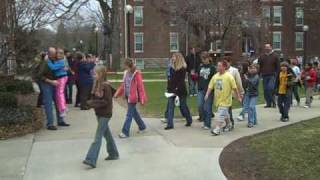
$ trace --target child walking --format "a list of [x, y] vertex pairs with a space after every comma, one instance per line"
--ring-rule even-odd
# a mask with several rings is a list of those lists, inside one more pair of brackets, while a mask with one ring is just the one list
[[109, 155], [105, 160], [115, 160], [119, 159], [119, 154], [114, 140], [110, 129], [108, 124], [112, 116], [112, 111], [113, 105], [112, 96], [113, 98], [112, 92], [113, 92], [111, 87], [106, 80], [107, 74], [106, 67], [100, 65], [95, 68], [94, 73], [94, 77], [95, 81], [94, 86], [92, 90], [92, 99], [87, 102], [88, 106], [94, 109], [97, 117], [98, 125], [94, 141], [91, 145], [86, 157], [83, 163], [95, 169], [97, 160], [99, 154], [102, 141], [102, 137], [104, 136], [107, 143], [107, 151]]
[[218, 61], [217, 69], [218, 73], [213, 76], [209, 84], [208, 89], [206, 93], [205, 100], [209, 100], [208, 99], [213, 90], [214, 92], [214, 96], [215, 104], [217, 108], [216, 124], [214, 129], [212, 129], [211, 133], [215, 136], [221, 135], [220, 134], [222, 129], [222, 125], [226, 124], [225, 128], [225, 131], [230, 131], [232, 128], [232, 126], [230, 118], [229, 109], [232, 105], [232, 93], [234, 92], [238, 98], [239, 102], [243, 102], [239, 91], [236, 84], [235, 80], [232, 75], [228, 72], [227, 71], [228, 63], [224, 60], [219, 62]]
[[65, 59], [64, 52], [64, 50], [58, 48], [57, 51], [57, 58], [54, 62], [52, 61], [48, 61], [48, 65], [51, 70], [52, 70], [54, 74], [57, 79], [57, 85], [55, 89], [55, 98], [57, 106], [57, 108], [60, 117], [65, 117], [66, 115], [66, 109], [67, 111], [65, 95], [64, 93], [66, 84], [68, 80], [68, 73], [67, 73], [69, 68], [68, 63]]
[[119, 137], [122, 138], [128, 138], [130, 134], [130, 127], [132, 122], [132, 118], [134, 118], [139, 128], [139, 129], [138, 133], [142, 133], [146, 130], [146, 126], [139, 113], [136, 108], [136, 104], [140, 102], [141, 106], [145, 104], [147, 100], [147, 98], [142, 78], [142, 76], [141, 72], [137, 70], [133, 60], [131, 59], [126, 59], [124, 65], [126, 70], [123, 77], [123, 82], [116, 92], [114, 96], [117, 97], [121, 96], [126, 98], [128, 105], [128, 109], [125, 122], [122, 129], [122, 133], [120, 133]]
[[311, 107], [313, 92], [313, 90], [317, 80], [317, 74], [315, 70], [313, 69], [312, 64], [313, 63], [307, 63], [304, 70], [301, 74], [301, 78], [303, 81], [306, 91], [306, 97], [305, 108], [309, 108]]
[[277, 76], [276, 79], [276, 92], [278, 95], [278, 106], [281, 116], [280, 121], [285, 122], [289, 121], [289, 111], [291, 103], [292, 91], [292, 90], [296, 76], [292, 69], [290, 68], [288, 63], [283, 61], [280, 65], [280, 71]]
[[201, 63], [198, 73], [199, 74], [198, 85], [198, 94], [197, 99], [198, 105], [198, 109], [200, 121], [204, 121], [204, 125], [201, 127], [206, 130], [210, 130], [211, 128], [212, 109], [213, 103], [213, 94], [210, 95], [207, 101], [205, 101], [205, 97], [208, 87], [210, 81], [213, 76], [216, 72], [216, 71], [215, 67], [211, 64], [211, 58], [208, 52], [202, 52], [201, 57], [202, 61], [202, 65]]
[[248, 67], [248, 75], [244, 74], [244, 78], [242, 79], [246, 82], [244, 82], [246, 85], [245, 89], [245, 93], [243, 101], [243, 110], [240, 114], [241, 119], [243, 119], [245, 113], [248, 113], [248, 127], [251, 128], [255, 125], [257, 124], [257, 119], [256, 106], [258, 94], [259, 84], [259, 77], [257, 74], [257, 69], [256, 65], [253, 64]]

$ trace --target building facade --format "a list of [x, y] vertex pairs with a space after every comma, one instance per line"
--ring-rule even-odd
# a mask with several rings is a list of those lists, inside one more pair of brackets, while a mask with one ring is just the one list
[[[306, 54], [310, 58], [314, 58], [320, 56], [320, 46], [316, 46], [320, 40], [320, 23], [305, 9], [311, 6], [302, 0], [252, 0], [253, 8], [249, 11], [260, 17], [255, 27], [244, 27], [241, 34], [230, 36], [225, 44], [225, 51], [234, 57], [235, 60], [245, 59], [250, 57], [254, 58], [264, 51], [262, 50], [264, 43], [269, 43], [273, 45], [274, 49], [284, 58], [289, 57], [302, 57]], [[174, 1], [167, 8], [170, 15], [161, 12], [156, 4], [156, 0], [123, 0], [121, 7], [123, 12], [120, 19], [121, 23], [121, 53], [123, 57], [127, 56], [136, 60], [136, 64], [141, 68], [156, 68], [166, 66], [167, 61], [173, 52], [181, 52], [186, 55], [189, 47], [193, 46], [192, 42], [189, 40], [192, 36], [187, 23], [177, 23], [178, 17], [174, 15], [177, 10]], [[211, 44], [210, 48], [202, 50], [211, 50], [214, 56], [219, 56], [219, 44], [216, 42]], [[125, 7], [126, 3], [133, 7], [133, 13], [126, 13]], [[308, 29], [305, 28], [307, 24]]]

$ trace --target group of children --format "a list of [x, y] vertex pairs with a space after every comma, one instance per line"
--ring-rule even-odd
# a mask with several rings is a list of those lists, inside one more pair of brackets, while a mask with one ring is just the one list
[[[201, 63], [196, 73], [198, 77], [193, 77], [198, 83], [197, 101], [200, 120], [203, 121], [203, 129], [210, 130], [212, 134], [216, 136], [224, 132], [231, 131], [234, 127], [234, 122], [232, 116], [232, 105], [233, 97], [237, 98], [242, 104], [243, 109], [237, 119], [240, 121], [244, 120], [245, 114], [248, 114], [248, 127], [251, 128], [257, 124], [257, 115], [256, 106], [259, 93], [259, 83], [260, 81], [258, 65], [253, 63], [243, 68], [241, 74], [237, 68], [231, 66], [231, 62], [229, 58], [222, 58], [215, 67], [211, 62], [211, 58], [208, 52], [203, 52], [201, 55]], [[141, 72], [137, 70], [132, 59], [126, 59], [124, 65], [126, 70], [124, 71], [123, 81], [118, 89], [115, 91], [107, 80], [107, 69], [102, 65], [94, 65], [89, 72], [92, 74], [92, 87], [89, 92], [90, 98], [85, 99], [87, 108], [94, 108], [97, 117], [98, 125], [94, 141], [91, 145], [83, 163], [95, 169], [101, 145], [102, 138], [105, 137], [107, 144], [107, 151], [109, 155], [105, 160], [115, 160], [119, 159], [119, 153], [108, 124], [112, 116], [112, 110], [113, 106], [112, 97], [124, 97], [128, 105], [128, 109], [124, 125], [119, 136], [121, 138], [128, 138], [130, 134], [130, 128], [133, 118], [139, 127], [139, 133], [143, 133], [147, 128], [136, 107], [137, 103], [144, 105], [148, 99], [145, 91]], [[289, 121], [289, 111], [294, 93], [298, 106], [300, 103], [300, 99], [298, 91], [299, 86], [303, 84], [306, 90], [306, 108], [311, 107], [313, 91], [317, 84], [320, 74], [320, 67], [314, 68], [312, 64], [308, 63], [301, 72], [293, 58], [290, 62], [281, 62], [280, 69], [276, 76], [275, 94], [277, 94], [277, 102], [281, 116], [280, 120], [284, 122]], [[187, 98], [188, 94], [185, 82], [187, 70], [187, 63], [181, 53], [173, 53], [169, 67], [167, 93], [169, 94], [166, 115], [166, 125], [165, 130], [170, 130], [174, 128], [174, 122], [173, 122], [175, 106], [179, 106], [182, 114], [187, 120], [185, 126], [189, 128], [192, 124], [192, 119], [190, 111], [187, 104]], [[64, 116], [67, 110], [64, 95], [65, 85], [68, 79], [67, 75], [70, 70], [64, 58], [63, 50], [58, 49], [56, 59], [47, 63], [49, 67], [57, 78], [56, 91], [55, 95], [60, 116]], [[214, 126], [211, 125], [211, 120], [214, 115], [212, 112], [213, 104], [216, 106], [216, 122]]]

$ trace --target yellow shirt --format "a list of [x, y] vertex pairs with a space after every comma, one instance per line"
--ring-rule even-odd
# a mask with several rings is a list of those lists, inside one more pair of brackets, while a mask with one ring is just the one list
[[208, 87], [211, 89], [214, 89], [215, 96], [214, 101], [215, 99], [215, 105], [218, 107], [231, 107], [232, 105], [232, 94], [233, 90], [237, 89], [236, 83], [234, 78], [233, 77], [229, 72], [225, 72], [225, 73], [221, 75], [220, 73], [215, 74], [212, 78], [210, 82]]
[[286, 94], [287, 88], [287, 78], [288, 80], [287, 76], [287, 72], [282, 72], [281, 70], [279, 77], [279, 84], [278, 93], [281, 94]]

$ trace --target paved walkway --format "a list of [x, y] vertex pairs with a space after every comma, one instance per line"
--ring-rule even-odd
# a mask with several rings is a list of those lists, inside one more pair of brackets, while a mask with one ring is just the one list
[[[312, 109], [304, 109], [300, 107], [294, 107], [291, 111], [291, 123], [283, 123], [279, 122], [279, 115], [276, 109], [268, 109], [258, 108], [258, 113], [259, 125], [252, 129], [248, 129], [245, 122], [237, 123], [235, 131], [216, 137], [211, 136], [209, 132], [200, 129], [201, 123], [195, 122], [191, 128], [184, 127], [184, 121], [180, 120], [176, 122], [175, 130], [169, 131], [163, 131], [164, 125], [157, 119], [145, 119], [149, 128], [147, 133], [140, 135], [136, 134], [137, 127], [133, 124], [132, 137], [128, 139], [120, 139], [116, 138], [117, 144], [120, 151], [121, 159], [118, 161], [107, 162], [103, 160], [107, 155], [104, 148], [101, 151], [97, 169], [90, 170], [85, 167], [81, 163], [91, 142], [92, 142], [96, 125], [95, 117], [92, 111], [81, 111], [72, 107], [67, 120], [73, 125], [68, 128], [60, 128], [57, 132], [52, 132], [45, 130], [24, 137], [16, 138], [4, 141], [0, 141], [0, 180], [77, 180], [100, 179], [125, 180], [127, 179], [138, 180], [161, 180], [165, 179], [174, 180], [226, 180], [220, 168], [218, 159], [221, 152], [224, 147], [233, 141], [239, 138], [300, 121], [320, 116], [320, 101], [316, 101]], [[125, 109], [115, 104], [115, 114], [111, 124], [115, 137], [120, 131], [125, 114]], [[234, 110], [235, 116], [240, 110]]]

